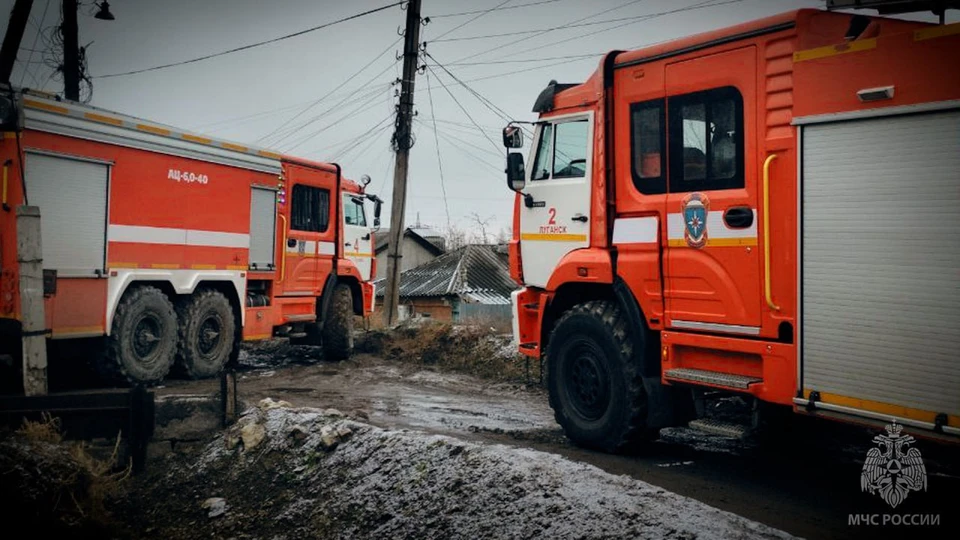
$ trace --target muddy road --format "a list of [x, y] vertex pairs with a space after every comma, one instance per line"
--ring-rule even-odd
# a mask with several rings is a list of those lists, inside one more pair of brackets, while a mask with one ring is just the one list
[[[960, 450], [921, 440], [919, 445], [927, 467], [928, 490], [910, 495], [894, 512], [877, 496], [860, 492], [860, 474], [863, 461], [875, 431], [801, 417], [789, 419], [772, 439], [742, 441], [713, 436], [685, 428], [669, 429], [640, 456], [613, 456], [581, 449], [568, 442], [554, 421], [544, 390], [520, 384], [502, 384], [414, 365], [386, 361], [372, 355], [358, 355], [343, 363], [322, 362], [306, 350], [279, 360], [269, 352], [245, 352], [238, 378], [238, 395], [247, 404], [266, 398], [285, 400], [298, 407], [336, 408], [349, 416], [382, 428], [428, 432], [481, 443], [497, 443], [549, 452], [619, 475], [625, 475], [799, 536], [810, 538], [876, 538], [910, 536], [925, 537], [954, 537], [960, 526], [953, 502], [960, 491]], [[848, 525], [849, 514], [940, 514], [939, 527]], [[171, 381], [157, 392], [161, 395], [214, 393], [219, 390], [219, 381]], [[736, 399], [710, 403], [728, 416], [747, 411]]]

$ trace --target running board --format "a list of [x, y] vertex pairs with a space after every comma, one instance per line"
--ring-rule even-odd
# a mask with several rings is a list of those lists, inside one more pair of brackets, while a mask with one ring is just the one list
[[747, 437], [751, 431], [748, 426], [731, 422], [725, 422], [720, 420], [703, 418], [693, 420], [688, 423], [688, 427], [699, 431], [730, 438], [737, 439], [742, 439]]
[[687, 368], [678, 368], [668, 370], [664, 373], [664, 377], [669, 380], [678, 382], [701, 383], [728, 388], [744, 390], [748, 389], [749, 385], [764, 382], [761, 378], [718, 372]]

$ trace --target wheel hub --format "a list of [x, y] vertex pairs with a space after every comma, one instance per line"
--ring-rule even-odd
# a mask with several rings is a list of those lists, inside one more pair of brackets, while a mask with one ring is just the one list
[[567, 393], [570, 397], [571, 403], [578, 414], [588, 420], [595, 420], [599, 418], [605, 413], [609, 399], [609, 379], [603, 366], [602, 359], [602, 352], [593, 342], [585, 340], [577, 340], [568, 350], [568, 373], [566, 379]]
[[222, 322], [216, 317], [210, 314], [200, 325], [198, 340], [198, 348], [200, 353], [204, 355], [209, 355], [217, 350], [220, 344], [222, 333]]
[[152, 314], [146, 314], [137, 321], [134, 332], [134, 350], [139, 358], [144, 359], [148, 357], [157, 349], [162, 331], [162, 325], [158, 318]]

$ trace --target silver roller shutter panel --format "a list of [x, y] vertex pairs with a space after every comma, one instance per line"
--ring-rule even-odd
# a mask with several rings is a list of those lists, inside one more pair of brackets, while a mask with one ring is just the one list
[[249, 255], [251, 267], [265, 268], [274, 264], [275, 253], [276, 223], [276, 192], [272, 190], [253, 187], [251, 197], [250, 251]]
[[95, 276], [97, 271], [103, 271], [105, 263], [105, 236], [107, 216], [107, 189], [110, 166], [104, 164], [28, 152], [25, 159], [27, 193], [29, 205], [39, 207], [41, 215], [41, 238], [44, 269], [56, 269], [59, 277], [84, 276]]
[[803, 128], [802, 265], [802, 386], [807, 389], [952, 415], [960, 415], [960, 110], [880, 118], [807, 126]]

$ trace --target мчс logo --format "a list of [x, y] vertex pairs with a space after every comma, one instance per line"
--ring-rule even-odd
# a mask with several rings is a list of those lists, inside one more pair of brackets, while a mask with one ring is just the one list
[[691, 193], [684, 198], [681, 203], [681, 213], [684, 224], [684, 240], [688, 246], [696, 249], [703, 248], [707, 243], [707, 217], [709, 213], [709, 200], [705, 194], [697, 193]]
[[878, 493], [882, 499], [894, 508], [904, 501], [910, 492], [927, 489], [927, 479], [925, 467], [918, 448], [911, 446], [916, 440], [910, 434], [901, 434], [903, 426], [895, 422], [885, 427], [886, 433], [878, 435], [872, 440], [878, 445], [868, 451], [861, 473], [861, 489], [872, 494]]

